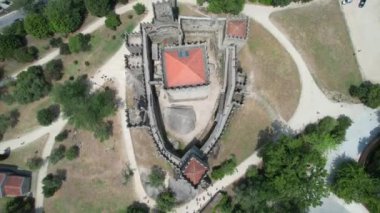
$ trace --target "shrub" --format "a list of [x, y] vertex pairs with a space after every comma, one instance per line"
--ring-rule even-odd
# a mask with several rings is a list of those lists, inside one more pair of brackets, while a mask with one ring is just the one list
[[49, 157], [49, 162], [53, 164], [53, 165], [60, 161], [60, 160], [64, 158], [66, 149], [64, 145], [59, 145], [59, 147], [52, 150], [51, 155]]
[[145, 5], [140, 3], [138, 3], [134, 5], [133, 8], [137, 15], [140, 15], [144, 13], [146, 9]]
[[230, 13], [236, 15], [240, 13], [243, 9], [244, 8], [245, 0], [231, 0], [227, 1], [221, 0], [209, 0], [208, 10], [209, 11], [215, 13]]
[[55, 192], [59, 190], [62, 184], [62, 180], [58, 175], [54, 175], [50, 173], [44, 178], [42, 182], [43, 184], [43, 193], [46, 198], [51, 197], [55, 194]]
[[90, 65], [90, 62], [86, 61], [85, 60], [85, 65], [88, 66]]
[[13, 92], [14, 97], [19, 103], [24, 104], [32, 102], [37, 100], [47, 95], [51, 88], [51, 86], [45, 79], [43, 74], [43, 70], [41, 66], [31, 66], [25, 72], [21, 72], [18, 76], [16, 81], [16, 85], [14, 89], [14, 94]]
[[68, 138], [69, 132], [68, 130], [65, 130], [61, 132], [55, 137], [55, 141], [60, 142], [61, 142]]
[[165, 173], [162, 169], [157, 166], [153, 166], [150, 173], [148, 177], [149, 181], [149, 185], [150, 185], [154, 187], [158, 187], [163, 185], [165, 178]]
[[63, 43], [62, 39], [59, 37], [57, 38], [51, 38], [49, 42], [50, 45], [54, 48], [59, 48]]
[[71, 146], [65, 153], [66, 159], [71, 160], [72, 160], [76, 159], [79, 155], [79, 151], [80, 151], [78, 146], [74, 145], [75, 146]]
[[13, 127], [11, 128], [15, 127], [18, 122], [19, 117], [20, 115], [18, 111], [16, 109], [4, 114], [0, 114], [0, 140], [2, 139], [3, 135], [8, 129], [8, 128]]
[[128, 0], [117, 0], [118, 3], [122, 4], [126, 4], [130, 1]]
[[36, 47], [32, 46], [30, 47], [23, 47], [19, 48], [14, 51], [14, 59], [20, 62], [26, 63], [27, 62], [31, 62], [37, 59], [38, 57], [38, 50]]
[[63, 42], [60, 46], [60, 54], [63, 55], [67, 55], [71, 54], [71, 52], [68, 44], [64, 43]]
[[116, 30], [117, 27], [121, 25], [120, 17], [116, 13], [112, 12], [110, 13], [106, 16], [105, 24], [106, 26], [107, 27], [113, 30]]
[[45, 65], [44, 76], [45, 74], [45, 79], [49, 81], [54, 80], [60, 80], [63, 76], [63, 64], [61, 59], [54, 59], [50, 61]]
[[113, 1], [109, 0], [85, 0], [85, 5], [87, 9], [92, 15], [100, 17], [107, 15], [111, 10], [113, 5], [112, 6]]
[[76, 35], [69, 38], [69, 43], [68, 43], [70, 51], [70, 52], [75, 53], [77, 53], [82, 51], [86, 51], [90, 49], [89, 40], [90, 42], [90, 35], [84, 35], [80, 33]]
[[40, 157], [32, 157], [34, 158], [29, 158], [26, 163], [29, 169], [33, 171], [39, 170], [43, 164], [44, 162], [42, 158]]
[[126, 212], [127, 213], [149, 213], [149, 207], [144, 203], [135, 202], [133, 203], [127, 207]]
[[35, 37], [40, 39], [49, 37], [52, 34], [51, 31], [50, 27], [46, 18], [44, 15], [35, 13], [30, 13], [25, 17], [24, 24], [25, 29], [27, 33]]
[[216, 180], [222, 179], [225, 175], [228, 175], [233, 174], [234, 171], [237, 165], [236, 159], [235, 156], [232, 156], [231, 158], [225, 161], [220, 165], [213, 168], [212, 170], [211, 177]]
[[59, 106], [55, 105], [52, 105], [47, 108], [42, 109], [37, 112], [37, 119], [40, 125], [44, 126], [48, 126], [49, 125], [58, 118], [59, 114]]

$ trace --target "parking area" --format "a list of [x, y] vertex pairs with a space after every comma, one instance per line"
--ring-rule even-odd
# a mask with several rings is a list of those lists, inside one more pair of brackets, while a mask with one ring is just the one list
[[365, 80], [370, 80], [377, 83], [380, 83], [380, 68], [380, 12], [380, 0], [367, 0], [363, 8], [358, 7], [360, 0], [353, 0], [351, 4], [342, 5], [342, 9], [348, 26], [351, 38], [353, 42], [355, 53], [356, 54], [361, 71], [362, 75]]

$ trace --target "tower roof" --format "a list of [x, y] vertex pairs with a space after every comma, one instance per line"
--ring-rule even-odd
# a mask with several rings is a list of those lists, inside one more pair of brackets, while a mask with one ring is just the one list
[[247, 19], [227, 19], [227, 28], [226, 30], [227, 36], [232, 37], [246, 38], [247, 34], [247, 30], [248, 26]]
[[188, 86], [193, 86], [205, 84], [208, 82], [207, 69], [206, 58], [206, 54], [205, 47], [201, 46], [181, 46], [177, 47], [164, 48], [163, 52], [163, 66], [165, 81], [165, 87], [170, 88]]
[[195, 186], [199, 184], [203, 177], [206, 173], [208, 171], [208, 167], [206, 166], [200, 161], [196, 158], [195, 157], [191, 157], [184, 168], [183, 171], [184, 176]]

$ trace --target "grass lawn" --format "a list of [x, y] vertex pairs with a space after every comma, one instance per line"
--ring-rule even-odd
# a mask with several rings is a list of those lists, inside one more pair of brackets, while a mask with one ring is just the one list
[[130, 129], [132, 139], [135, 152], [135, 155], [137, 163], [140, 169], [141, 168], [149, 169], [153, 166], [156, 165], [164, 169], [169, 173], [167, 174], [173, 174], [172, 169], [173, 170], [171, 166], [164, 158], [160, 157], [157, 148], [156, 148], [152, 137], [151, 137], [146, 129], [136, 128], [132, 128], [134, 129]]
[[[125, 32], [131, 32], [137, 25], [142, 19], [144, 15], [137, 16], [132, 10], [120, 16], [121, 22], [122, 20], [122, 25], [118, 27], [116, 31], [111, 30], [103, 26], [90, 35], [93, 35], [90, 42], [91, 46], [91, 50], [89, 51], [76, 54], [72, 54], [67, 56], [63, 56], [62, 59], [64, 63], [65, 71], [65, 79], [71, 76], [75, 76], [92, 73], [97, 71], [96, 69], [99, 67], [107, 60], [120, 48], [124, 41], [123, 34]], [[84, 65], [86, 60], [91, 64], [88, 66]], [[129, 19], [128, 16], [133, 14], [133, 18]], [[78, 61], [78, 64], [75, 64], [74, 61]]]
[[290, 40], [301, 53], [319, 86], [329, 95], [335, 95], [335, 99], [341, 96], [348, 97], [348, 89], [350, 85], [360, 83], [362, 79], [354, 53], [351, 41], [343, 15], [340, 9], [339, 2], [335, 0], [327, 0], [325, 1], [318, 1], [304, 7], [276, 12], [271, 15], [271, 19], [283, 32], [287, 34]]
[[134, 201], [134, 187], [131, 182], [123, 186], [123, 180], [122, 172], [126, 164], [120, 123], [115, 116], [112, 120], [114, 120], [114, 136], [110, 139], [102, 143], [96, 140], [90, 132], [80, 130], [76, 131], [70, 125], [66, 128], [72, 130], [68, 139], [62, 142], [56, 142], [55, 147], [61, 144], [65, 145], [66, 149], [75, 144], [80, 145], [80, 155], [77, 159], [70, 161], [63, 159], [55, 165], [49, 164], [49, 172], [55, 173], [57, 169], [64, 169], [67, 173], [67, 179], [63, 183], [62, 187], [53, 197], [45, 199], [45, 212], [65, 213], [68, 212], [78, 213], [113, 212], [120, 212]]
[[252, 91], [261, 95], [276, 109], [285, 120], [289, 120], [293, 114], [298, 104], [300, 95], [301, 87], [299, 76], [296, 65], [289, 54], [274, 37], [259, 24], [251, 19], [250, 24], [250, 32], [247, 44], [240, 52], [241, 65], [244, 71], [251, 73], [253, 75], [252, 79], [254, 79]]
[[220, 149], [218, 154], [216, 158], [211, 157], [209, 158], [211, 166], [219, 165], [220, 163], [229, 158], [231, 154], [235, 154], [238, 164], [240, 163], [253, 153], [256, 149], [258, 136], [260, 131], [263, 130], [270, 125], [271, 121], [265, 110], [261, 106], [257, 104], [253, 98], [249, 97], [245, 99], [245, 104], [235, 112], [232, 116], [231, 121], [225, 132], [222, 136], [220, 143]]
[[17, 103], [11, 105], [11, 106], [7, 105], [2, 102], [0, 102], [0, 114], [8, 112], [13, 109], [18, 109], [18, 110], [20, 114], [19, 121], [15, 127], [13, 128], [9, 128], [4, 135], [3, 139], [4, 141], [10, 139], [17, 137], [21, 135], [30, 131], [39, 126], [39, 124], [36, 117], [37, 113], [40, 109], [48, 107], [52, 103], [50, 97], [46, 97], [39, 100], [26, 105], [17, 104]]

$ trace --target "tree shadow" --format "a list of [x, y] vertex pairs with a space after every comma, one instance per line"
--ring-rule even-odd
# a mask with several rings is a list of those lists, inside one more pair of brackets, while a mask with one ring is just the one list
[[272, 142], [278, 140], [281, 136], [286, 135], [294, 135], [297, 133], [292, 129], [285, 123], [278, 120], [276, 120], [272, 122], [270, 126], [269, 126], [263, 130], [260, 131], [258, 135], [258, 143], [257, 148], [261, 148], [261, 147], [269, 142]]
[[369, 144], [376, 138], [379, 137], [380, 133], [380, 127], [377, 127], [372, 130], [371, 129], [370, 136], [363, 138], [360, 139], [359, 142], [357, 149], [358, 153], [359, 154], [363, 152], [363, 151], [367, 146]]

